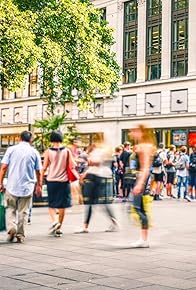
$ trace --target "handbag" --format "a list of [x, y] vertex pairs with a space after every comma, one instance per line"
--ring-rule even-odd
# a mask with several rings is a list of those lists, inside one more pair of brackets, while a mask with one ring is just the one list
[[79, 179], [79, 175], [77, 171], [75, 170], [77, 169], [71, 168], [70, 169], [69, 163], [70, 153], [68, 149], [67, 164], [67, 166], [66, 171], [67, 169], [68, 180], [71, 182], [73, 182]]
[[6, 209], [4, 203], [4, 193], [2, 192], [0, 192], [0, 231], [5, 231], [6, 229]]

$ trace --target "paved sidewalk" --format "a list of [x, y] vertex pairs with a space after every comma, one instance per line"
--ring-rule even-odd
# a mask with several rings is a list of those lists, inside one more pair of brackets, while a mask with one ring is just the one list
[[147, 290], [196, 289], [196, 203], [189, 203], [184, 201], [170, 200], [154, 201], [154, 225], [150, 234], [150, 249], [130, 249], [129, 244], [139, 237], [139, 229], [129, 219], [127, 212], [127, 203], [114, 204], [115, 211], [122, 225], [121, 231], [117, 233], [106, 233], [105, 229], [109, 226], [108, 220], [103, 211], [95, 210], [89, 234], [73, 234], [82, 224], [83, 206], [76, 206], [69, 212], [64, 225], [64, 234], [62, 238], [55, 238], [47, 235], [49, 225], [47, 212], [46, 208], [34, 208], [32, 225], [27, 226], [28, 236], [24, 244], [11, 243], [5, 243], [6, 233], [0, 233], [0, 290], [35, 289], [43, 290], [48, 289], [74, 289], [95, 290], [130, 289]]

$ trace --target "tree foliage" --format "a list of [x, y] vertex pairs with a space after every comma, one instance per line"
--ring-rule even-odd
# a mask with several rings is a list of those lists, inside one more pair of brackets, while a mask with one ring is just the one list
[[[26, 72], [35, 65], [35, 61], [41, 67], [42, 77], [42, 95], [48, 103], [50, 112], [54, 112], [56, 105], [63, 104], [68, 101], [73, 101], [72, 91], [75, 89], [79, 92], [79, 99], [78, 104], [80, 108], [85, 107], [93, 100], [96, 93], [110, 94], [117, 90], [119, 75], [119, 67], [115, 59], [115, 54], [110, 50], [114, 42], [112, 34], [112, 29], [108, 27], [107, 22], [101, 19], [101, 12], [92, 5], [89, 0], [22, 0], [2, 0], [0, 14], [3, 15], [3, 21], [1, 21], [0, 32], [3, 31], [0, 44], [2, 48], [1, 59], [1, 74], [5, 83], [11, 90], [21, 86]], [[18, 37], [14, 38], [15, 32], [13, 31], [18, 31]], [[9, 46], [9, 52], [6, 53], [7, 45]], [[27, 35], [25, 43], [24, 35]], [[13, 24], [9, 26], [12, 20]]]
[[[34, 146], [41, 152], [42, 152], [50, 146], [50, 136], [53, 130], [60, 130], [62, 125], [64, 124], [64, 121], [66, 116], [67, 115], [63, 114], [62, 115], [58, 115], [49, 117], [35, 122], [34, 127], [39, 129], [40, 133], [35, 136], [34, 141]], [[65, 135], [64, 136], [64, 144], [66, 145], [71, 143], [75, 137], [79, 135], [79, 132], [77, 132], [74, 125], [70, 124], [71, 125], [67, 126], [67, 131]]]
[[33, 68], [37, 66], [37, 62], [39, 58], [41, 53], [41, 49], [35, 44], [36, 37], [32, 30], [32, 29], [36, 22], [36, 14], [33, 14], [30, 10], [24, 11], [19, 11], [17, 7], [13, 4], [11, 0], [1, 0], [0, 3], [0, 69], [1, 83], [6, 87], [15, 90], [23, 85], [25, 75], [30, 72]]

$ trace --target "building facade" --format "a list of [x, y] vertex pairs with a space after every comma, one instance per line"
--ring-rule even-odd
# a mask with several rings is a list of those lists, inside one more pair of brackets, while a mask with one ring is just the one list
[[[91, 142], [96, 133], [102, 133], [106, 141], [115, 147], [127, 138], [127, 130], [142, 122], [154, 128], [158, 141], [162, 141], [168, 146], [173, 143], [178, 146], [185, 145], [191, 146], [196, 140], [196, 34], [194, 30], [196, 26], [196, 0], [92, 0], [92, 2], [98, 9], [102, 9], [104, 15], [110, 26], [114, 28], [114, 37], [116, 41], [112, 49], [116, 52], [118, 62], [122, 68], [122, 77], [119, 85], [120, 91], [114, 96], [97, 97], [94, 107], [94, 111], [79, 112], [76, 103], [66, 104], [64, 108], [58, 107], [56, 113], [67, 111], [67, 118], [64, 124], [74, 123], [84, 137], [85, 143]], [[39, 72], [35, 71], [28, 77], [26, 88], [23, 92], [12, 93], [2, 90], [0, 103], [1, 113], [0, 133], [1, 137], [1, 148], [17, 142], [17, 135], [22, 129], [27, 128], [33, 124], [35, 119], [42, 119], [46, 113], [46, 106], [39, 96]]]

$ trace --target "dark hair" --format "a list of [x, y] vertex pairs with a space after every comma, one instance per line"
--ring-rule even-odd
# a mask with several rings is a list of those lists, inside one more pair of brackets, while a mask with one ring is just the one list
[[63, 140], [63, 135], [61, 131], [57, 130], [56, 130], [52, 132], [50, 136], [50, 142], [61, 142], [62, 144]]
[[187, 150], [186, 146], [182, 146], [180, 149], [180, 150], [182, 153], [186, 153], [187, 151]]
[[32, 138], [32, 132], [30, 131], [23, 131], [20, 136], [21, 140], [26, 142], [30, 142]]
[[160, 149], [164, 149], [164, 143], [160, 142], [159, 145], [159, 147]]

